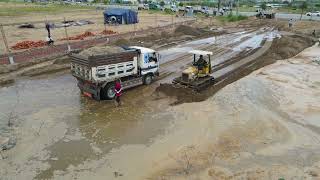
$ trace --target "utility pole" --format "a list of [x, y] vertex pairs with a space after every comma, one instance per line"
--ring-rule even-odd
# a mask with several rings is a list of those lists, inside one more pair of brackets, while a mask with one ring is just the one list
[[[67, 42], [68, 52], [72, 51], [71, 50], [70, 43], [69, 45], [69, 40], [67, 30], [66, 24], [64, 27], [65, 31], [66, 39], [67, 37]], [[64, 18], [64, 22], [66, 22], [65, 16]]]
[[237, 0], [237, 16], [239, 16], [239, 0]]
[[174, 16], [172, 14], [171, 19], [172, 28], [174, 28]]
[[14, 64], [15, 63], [13, 59], [13, 57], [9, 48], [7, 40], [5, 34], [3, 27], [3, 26], [1, 23], [0, 26], [2, 36], [6, 50], [8, 54], [9, 63], [12, 64]]

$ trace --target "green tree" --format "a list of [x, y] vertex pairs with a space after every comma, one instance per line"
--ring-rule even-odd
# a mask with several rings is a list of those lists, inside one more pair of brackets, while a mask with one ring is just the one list
[[165, 6], [165, 2], [163, 1], [161, 1], [160, 3], [160, 7], [161, 5], [162, 7]]
[[267, 5], [266, 2], [263, 2], [260, 6], [260, 7], [262, 10], [266, 10], [267, 9]]
[[302, 4], [300, 5], [301, 11], [300, 21], [302, 18], [302, 16], [304, 12], [304, 10], [308, 8], [308, 5], [306, 1], [302, 2]]
[[178, 6], [183, 7], [184, 6], [183, 2], [180, 2], [178, 5]]
[[110, 2], [110, 0], [103, 0], [104, 5], [105, 4], [109, 4]]

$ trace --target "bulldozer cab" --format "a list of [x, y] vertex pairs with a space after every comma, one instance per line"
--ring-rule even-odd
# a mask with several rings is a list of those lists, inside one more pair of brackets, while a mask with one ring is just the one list
[[197, 76], [199, 77], [203, 77], [207, 76], [212, 73], [211, 62], [211, 58], [212, 52], [206, 51], [197, 50], [193, 50], [193, 51], [188, 52], [192, 54], [193, 54], [193, 65], [197, 70], [198, 71]]

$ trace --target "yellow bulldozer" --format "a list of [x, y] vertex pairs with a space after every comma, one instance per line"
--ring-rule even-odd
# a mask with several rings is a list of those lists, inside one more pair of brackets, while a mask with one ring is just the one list
[[206, 51], [197, 50], [193, 50], [188, 53], [193, 54], [193, 59], [192, 66], [189, 67], [182, 72], [182, 76], [180, 77], [175, 78], [173, 81], [174, 84], [178, 84], [194, 89], [198, 91], [202, 90], [210, 85], [214, 83], [214, 77], [210, 74], [212, 74], [211, 59], [212, 52]]

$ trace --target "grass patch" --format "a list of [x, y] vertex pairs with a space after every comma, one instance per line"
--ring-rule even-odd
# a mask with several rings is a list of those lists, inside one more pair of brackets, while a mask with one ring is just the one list
[[169, 9], [165, 9], [164, 11], [158, 10], [149, 10], [147, 11], [149, 15], [150, 14], [160, 14], [169, 15], [173, 15], [176, 13], [174, 12], [173, 12]]
[[[240, 12], [256, 12], [257, 8], [253, 7], [245, 6], [240, 6], [239, 9]], [[236, 8], [233, 10], [236, 11]]]
[[225, 22], [234, 22], [249, 19], [247, 18], [249, 17], [240, 15], [238, 16], [230, 14], [227, 16], [221, 16], [217, 17], [220, 21]]
[[[290, 7], [281, 7], [283, 8], [276, 9], [275, 12], [288, 13], [296, 14], [300, 14], [301, 13], [301, 9], [300, 8]], [[306, 12], [305, 11], [307, 10], [304, 10], [304, 15]]]
[[32, 13], [48, 13], [46, 14], [53, 13], [66, 12], [70, 11], [81, 10], [85, 10], [94, 9], [94, 7], [86, 6], [67, 5], [59, 4], [42, 4], [18, 3], [14, 3], [8, 2], [10, 3], [0, 3], [0, 16], [20, 16]]

